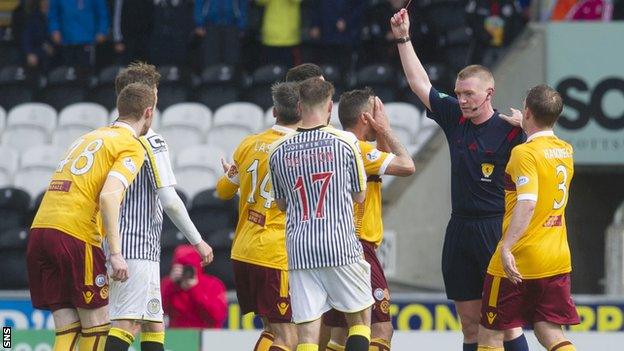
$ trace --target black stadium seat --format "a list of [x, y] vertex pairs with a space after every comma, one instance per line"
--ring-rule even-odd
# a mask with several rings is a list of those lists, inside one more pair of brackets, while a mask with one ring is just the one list
[[214, 259], [212, 263], [204, 268], [204, 271], [209, 274], [217, 277], [222, 280], [228, 290], [233, 290], [235, 287], [234, 276], [233, 272], [232, 263], [230, 259], [230, 249], [213, 249]]
[[29, 80], [26, 72], [24, 68], [20, 66], [5, 66], [0, 71], [0, 104], [6, 111], [19, 104], [33, 101], [33, 93], [32, 84]]
[[191, 209], [189, 213], [193, 221], [202, 235], [208, 237], [214, 233], [223, 230], [228, 230], [233, 231], [237, 222], [237, 208], [238, 202], [237, 197], [226, 201], [221, 200], [216, 197], [214, 189], [208, 189], [197, 194], [193, 199]]
[[394, 68], [387, 64], [371, 64], [373, 65], [368, 65], [360, 69], [357, 73], [357, 84], [362, 87], [367, 86], [373, 88], [376, 95], [380, 97], [383, 102], [390, 102], [396, 99], [395, 83], [396, 76]]
[[286, 73], [286, 68], [279, 65], [266, 65], [259, 68], [253, 73], [251, 85], [247, 90], [245, 94], [245, 100], [256, 104], [265, 110], [273, 105], [270, 88], [274, 83], [283, 81]]
[[72, 67], [67, 67], [63, 66], [55, 69], [50, 72], [47, 77], [47, 81], [45, 87], [38, 93], [38, 100], [52, 106], [58, 111], [71, 104], [85, 101], [88, 84], [88, 77], [83, 72]]
[[224, 64], [220, 64], [206, 67], [201, 74], [199, 86], [194, 90], [194, 101], [201, 103], [207, 106], [213, 111], [228, 103], [238, 101], [239, 97], [238, 79], [239, 79], [235, 70], [232, 66]]
[[100, 104], [109, 110], [113, 110], [116, 106], [116, 95], [114, 85], [116, 76], [123, 67], [121, 66], [110, 66], [105, 68], [99, 73], [97, 81], [94, 86], [90, 89], [89, 93], [88, 100]]
[[190, 75], [186, 70], [176, 66], [160, 66], [157, 71], [161, 74], [161, 78], [158, 90], [159, 90], [157, 107], [163, 112], [168, 107], [176, 103], [189, 101], [189, 95]]
[[27, 225], [26, 220], [29, 215], [29, 210], [31, 199], [27, 192], [14, 188], [0, 188], [0, 232], [7, 230], [21, 227]]
[[26, 264], [26, 251], [28, 235], [28, 228], [22, 227], [18, 227], [0, 232], [0, 266], [7, 267], [0, 276], [0, 285], [4, 289], [24, 289], [28, 287], [28, 282]]
[[327, 80], [333, 83], [335, 89], [334, 98], [335, 101], [338, 101], [341, 93], [345, 91], [345, 86], [343, 78], [341, 73], [339, 67], [329, 64], [320, 66], [323, 73], [323, 77]]

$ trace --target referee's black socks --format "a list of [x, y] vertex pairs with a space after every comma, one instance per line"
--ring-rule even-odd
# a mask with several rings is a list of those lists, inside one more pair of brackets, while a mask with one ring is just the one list
[[345, 351], [368, 351], [369, 347], [371, 332], [370, 326], [362, 325], [356, 325], [349, 328], [347, 342], [346, 340]]
[[529, 351], [528, 344], [524, 334], [521, 334], [520, 336], [512, 340], [504, 342], [504, 350], [507, 351]]

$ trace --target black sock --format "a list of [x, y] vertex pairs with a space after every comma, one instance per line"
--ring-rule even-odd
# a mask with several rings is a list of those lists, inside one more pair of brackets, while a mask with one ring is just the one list
[[149, 342], [145, 341], [141, 342], [141, 351], [164, 351], [164, 346], [162, 343], [149, 341]]
[[464, 343], [463, 346], [463, 351], [477, 351], [478, 347], [478, 345], [477, 343], [473, 343], [467, 344], [469, 343]]
[[115, 336], [109, 334], [106, 339], [106, 341], [104, 351], [126, 351], [130, 348], [130, 344], [123, 340]]
[[348, 337], [345, 347], [345, 351], [368, 351], [369, 345], [369, 341], [365, 336], [361, 335], [352, 335]]
[[524, 334], [521, 334], [520, 336], [512, 340], [504, 342], [504, 347], [505, 351], [529, 351], [528, 344]]

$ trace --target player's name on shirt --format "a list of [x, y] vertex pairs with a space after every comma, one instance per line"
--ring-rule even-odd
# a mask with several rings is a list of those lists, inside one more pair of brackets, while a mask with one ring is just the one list
[[545, 158], [550, 159], [572, 158], [572, 151], [571, 149], [563, 148], [549, 148], [543, 150]]

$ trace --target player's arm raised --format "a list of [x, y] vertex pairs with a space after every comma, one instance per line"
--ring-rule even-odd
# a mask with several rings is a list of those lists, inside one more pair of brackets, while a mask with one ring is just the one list
[[409, 29], [410, 25], [408, 13], [406, 9], [402, 9], [391, 18], [391, 28], [395, 38], [399, 41], [397, 44], [403, 68], [411, 90], [415, 93], [427, 108], [431, 110], [429, 95], [432, 85], [426, 71], [416, 54], [411, 41], [400, 42], [409, 38]]
[[223, 200], [227, 200], [233, 198], [236, 194], [239, 188], [240, 180], [239, 182], [238, 168], [235, 164], [231, 164], [227, 162], [224, 158], [221, 158], [221, 162], [224, 173], [220, 178], [217, 183], [216, 187], [216, 191], [217, 197]]
[[110, 260], [113, 271], [112, 277], [114, 280], [125, 281], [128, 279], [128, 267], [126, 262], [121, 253], [121, 241], [119, 231], [119, 213], [121, 204], [126, 186], [118, 177], [109, 175], [106, 180], [100, 193], [99, 200], [99, 205], [110, 252]]
[[371, 126], [377, 133], [378, 143], [387, 146], [387, 150], [381, 151], [388, 151], [395, 155], [385, 169], [384, 174], [399, 176], [403, 177], [412, 175], [415, 171], [415, 166], [410, 153], [402, 144], [392, 130], [382, 102], [378, 97], [375, 97], [374, 106], [374, 111], [373, 116], [366, 114], [366, 117]]
[[199, 232], [193, 223], [183, 202], [175, 190], [173, 186], [158, 188], [157, 192], [162, 204], [163, 209], [175, 225], [183, 234], [186, 238], [196, 249], [202, 258], [201, 266], [205, 266], [211, 263], [213, 259], [213, 250], [202, 238]]

